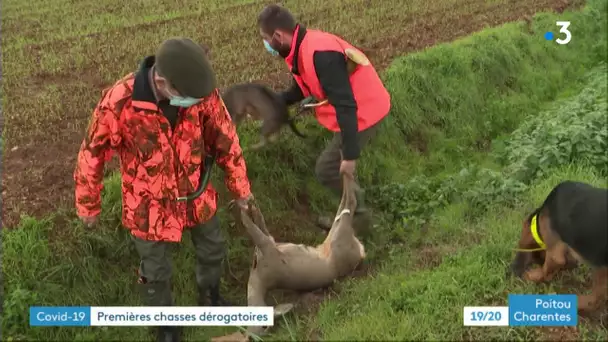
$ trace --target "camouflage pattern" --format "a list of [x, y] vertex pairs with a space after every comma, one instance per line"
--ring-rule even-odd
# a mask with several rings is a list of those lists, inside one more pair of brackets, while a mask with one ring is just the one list
[[238, 199], [250, 195], [250, 186], [245, 163], [236, 130], [217, 89], [199, 103], [189, 108], [180, 108], [179, 117], [175, 129], [171, 130], [169, 122], [153, 102], [137, 101], [132, 98], [135, 74], [131, 73], [103, 92], [102, 98], [95, 108], [88, 130], [80, 149], [74, 174], [77, 212], [80, 217], [97, 216], [101, 210], [101, 195], [104, 165], [116, 153], [120, 158], [120, 168], [122, 179], [122, 221], [124, 226], [129, 229], [134, 237], [152, 241], [180, 241], [185, 227], [193, 227], [200, 223], [209, 221], [215, 214], [217, 207], [217, 193], [210, 183], [200, 197], [190, 202], [177, 202], [176, 198], [195, 191], [200, 179], [201, 164], [205, 156], [213, 150], [218, 154], [217, 163], [225, 172], [225, 185]]

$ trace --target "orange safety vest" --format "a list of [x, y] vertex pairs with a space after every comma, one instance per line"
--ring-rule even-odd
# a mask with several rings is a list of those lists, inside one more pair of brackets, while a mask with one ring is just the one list
[[[356, 69], [350, 74], [350, 82], [357, 106], [358, 130], [362, 131], [372, 126], [388, 115], [390, 108], [390, 95], [383, 84], [373, 65], [370, 63], [366, 65], [357, 65]], [[298, 67], [300, 75], [292, 75], [306, 98], [312, 96], [319, 101], [325, 100], [326, 96], [317, 77], [313, 60], [313, 56], [316, 51], [335, 51], [344, 52], [349, 48], [361, 52], [343, 39], [332, 34], [317, 30], [307, 29], [306, 33], [300, 44], [298, 60]], [[340, 131], [334, 106], [327, 104], [315, 107], [315, 117], [321, 125], [334, 132]], [[295, 51], [300, 25], [294, 33], [290, 55], [284, 60], [291, 71], [293, 67]]]

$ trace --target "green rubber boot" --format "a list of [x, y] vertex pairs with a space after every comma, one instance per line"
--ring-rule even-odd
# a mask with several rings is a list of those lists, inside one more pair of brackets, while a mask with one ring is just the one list
[[365, 191], [359, 187], [355, 192], [355, 195], [357, 200], [357, 204], [353, 218], [353, 228], [357, 235], [366, 235], [370, 232], [372, 225], [372, 214], [370, 209], [366, 206], [365, 201]]
[[223, 297], [220, 293], [220, 288], [219, 284], [208, 287], [198, 287], [199, 296], [198, 297], [198, 306], [207, 306], [208, 303], [211, 306], [235, 306], [234, 304]]
[[[161, 282], [147, 283], [141, 282], [138, 284], [140, 291], [140, 295], [145, 306], [172, 306], [173, 302], [171, 292], [170, 283], [166, 282]], [[156, 341], [159, 342], [181, 342], [181, 329], [177, 326], [158, 326]]]

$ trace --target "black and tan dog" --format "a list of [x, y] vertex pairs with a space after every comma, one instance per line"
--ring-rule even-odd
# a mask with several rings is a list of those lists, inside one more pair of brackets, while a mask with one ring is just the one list
[[[593, 270], [592, 294], [578, 296], [578, 309], [582, 312], [591, 312], [601, 307], [608, 298], [608, 190], [595, 187], [585, 183], [570, 181], [564, 181], [554, 187], [541, 206], [532, 212], [523, 222], [523, 229], [515, 259], [511, 265], [511, 270], [515, 275], [534, 282], [550, 281], [558, 270], [576, 265], [577, 261], [589, 265]], [[543, 264], [539, 267], [528, 269], [534, 263]]]
[[255, 83], [244, 83], [231, 86], [222, 94], [222, 97], [227, 109], [233, 120], [238, 125], [246, 118], [262, 121], [261, 134], [261, 140], [249, 148], [252, 150], [258, 150], [268, 143], [276, 140], [278, 133], [283, 126], [288, 125], [295, 134], [302, 138], [306, 137], [297, 128], [294, 121], [289, 115], [288, 107], [281, 99], [278, 94], [263, 84]]
[[[249, 277], [247, 289], [247, 306], [267, 306], [265, 299], [268, 292], [275, 289], [279, 289], [305, 292], [327, 287], [337, 280], [352, 273], [363, 260], [366, 255], [364, 247], [355, 235], [353, 228], [353, 216], [356, 205], [355, 189], [356, 185], [352, 177], [343, 175], [343, 195], [333, 224], [323, 243], [315, 247], [299, 244], [281, 242], [277, 243], [268, 232], [262, 215], [258, 207], [253, 204], [250, 205], [250, 213], [240, 210], [236, 206], [232, 206], [234, 215], [245, 227], [255, 246], [254, 258]], [[263, 327], [255, 326], [249, 328], [246, 335], [239, 332], [225, 336], [213, 338], [213, 342], [226, 341], [246, 341], [251, 336], [259, 336], [265, 331]], [[294, 306], [290, 302], [275, 307], [275, 317], [286, 313]]]

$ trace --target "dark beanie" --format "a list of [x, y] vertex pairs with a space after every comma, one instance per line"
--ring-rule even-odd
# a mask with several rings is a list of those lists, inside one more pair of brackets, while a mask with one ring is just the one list
[[163, 42], [160, 46], [155, 56], [155, 66], [158, 73], [169, 81], [171, 85], [183, 96], [198, 98], [207, 97], [216, 87], [216, 82], [215, 75], [206, 55], [206, 51], [199, 45], [187, 38], [172, 38]]

